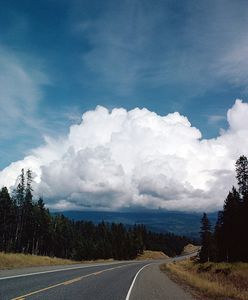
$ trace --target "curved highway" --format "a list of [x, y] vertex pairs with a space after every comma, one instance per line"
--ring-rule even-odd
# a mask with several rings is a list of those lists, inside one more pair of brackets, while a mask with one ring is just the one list
[[[83, 300], [111, 300], [158, 299], [160, 294], [162, 299], [180, 299], [171, 296], [180, 295], [181, 299], [192, 299], [189, 295], [185, 294], [183, 290], [171, 282], [166, 275], [161, 273], [159, 269], [159, 264], [166, 261], [126, 261], [122, 262], [116, 262], [84, 265], [77, 265], [30, 268], [0, 271], [0, 300], [48, 299], [57, 300]], [[167, 290], [164, 286], [164, 279], [171, 283]]]

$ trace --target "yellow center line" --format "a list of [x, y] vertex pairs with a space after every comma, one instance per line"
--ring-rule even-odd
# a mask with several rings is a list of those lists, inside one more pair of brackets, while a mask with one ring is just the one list
[[52, 289], [61, 286], [65, 286], [79, 281], [83, 279], [94, 275], [95, 276], [107, 271], [109, 271], [115, 269], [116, 269], [129, 265], [129, 264], [121, 266], [115, 267], [114, 267], [100, 271], [92, 273], [79, 277], [77, 277], [73, 279], [66, 281], [53, 285], [37, 290], [15, 298], [10, 299], [13, 300], [25, 300], [25, 298], [33, 295], [36, 294]]
[[83, 276], [80, 277], [76, 278], [75, 278], [71, 280], [64, 282], [63, 285], [68, 285], [81, 280], [83, 279]]
[[104, 271], [97, 271], [99, 272], [95, 272], [94, 275], [98, 275], [102, 273]]

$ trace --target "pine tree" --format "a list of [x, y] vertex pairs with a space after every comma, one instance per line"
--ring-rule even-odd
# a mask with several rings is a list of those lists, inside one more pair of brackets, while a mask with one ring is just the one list
[[15, 249], [17, 252], [21, 252], [22, 250], [23, 229], [24, 217], [24, 209], [25, 189], [25, 180], [24, 169], [22, 169], [20, 175], [18, 179], [18, 183], [17, 187], [14, 192], [14, 200], [17, 206], [16, 217], [16, 224], [15, 243]]
[[223, 216], [223, 224], [222, 228], [223, 240], [223, 245], [225, 248], [226, 255], [225, 260], [228, 261], [235, 261], [239, 260], [240, 256], [240, 252], [242, 247], [242, 241], [240, 235], [240, 208], [241, 202], [239, 194], [233, 186], [232, 191], [228, 195], [224, 205]]
[[239, 232], [241, 244], [241, 249], [240, 260], [247, 261], [248, 261], [248, 236], [247, 232], [248, 224], [248, 161], [247, 157], [243, 156], [242, 156], [237, 160], [236, 165], [236, 171], [237, 175], [236, 175], [239, 187], [239, 191], [242, 196], [242, 202], [240, 205], [240, 209], [239, 218], [240, 218], [239, 225], [240, 223]]
[[211, 260], [212, 256], [212, 240], [211, 225], [206, 213], [204, 213], [201, 222], [201, 229], [200, 233], [201, 239], [201, 249], [199, 254], [200, 260], [200, 262], [206, 262]]
[[237, 160], [236, 165], [236, 176], [238, 183], [239, 187], [239, 191], [244, 198], [248, 193], [248, 161], [247, 157], [243, 156], [242, 156]]
[[22, 247], [22, 251], [28, 253], [32, 253], [33, 246], [34, 240], [34, 226], [35, 222], [34, 215], [34, 208], [32, 190], [33, 192], [32, 185], [32, 173], [29, 169], [26, 173], [26, 181], [25, 194], [23, 206], [23, 232]]
[[10, 196], [7, 188], [5, 187], [4, 186], [0, 192], [0, 251], [8, 251], [12, 250], [13, 243], [14, 237], [15, 223], [14, 214], [15, 210], [14, 203]]
[[223, 228], [223, 211], [219, 211], [215, 227], [214, 236], [214, 240], [216, 248], [216, 260], [219, 261], [224, 261], [226, 258], [226, 249], [224, 241]]
[[51, 217], [48, 209], [45, 208], [45, 206], [44, 202], [42, 198], [38, 198], [40, 199], [35, 203], [33, 208], [34, 220], [34, 225], [33, 223], [34, 230], [33, 235], [32, 252], [33, 254], [37, 254], [44, 255], [48, 254], [46, 247], [46, 244], [49, 240], [51, 224]]

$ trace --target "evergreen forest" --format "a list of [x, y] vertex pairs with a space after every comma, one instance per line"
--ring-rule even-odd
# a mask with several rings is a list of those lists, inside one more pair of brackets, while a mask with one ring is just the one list
[[233, 186], [224, 203], [223, 210], [218, 212], [218, 218], [215, 226], [213, 229], [206, 213], [203, 214], [201, 224], [201, 241], [202, 247], [199, 256], [200, 262], [215, 261], [235, 262], [239, 261], [244, 262], [248, 262], [248, 236], [247, 232], [248, 226], [248, 160], [246, 156], [241, 156], [236, 162], [236, 177], [238, 185], [238, 190]]
[[168, 233], [156, 233], [149, 231], [142, 225], [126, 226], [120, 223], [103, 223], [97, 224], [87, 221], [74, 221], [60, 214], [52, 214], [46, 207], [42, 198], [34, 199], [33, 195], [32, 180], [32, 174], [31, 170], [22, 170], [17, 182], [16, 187], [11, 193], [5, 186], [0, 190], [0, 251], [19, 253], [25, 253], [78, 260], [106, 259], [110, 258], [119, 259], [132, 259], [136, 257], [146, 249], [162, 251], [171, 257], [180, 254], [184, 246], [191, 242], [188, 238]]

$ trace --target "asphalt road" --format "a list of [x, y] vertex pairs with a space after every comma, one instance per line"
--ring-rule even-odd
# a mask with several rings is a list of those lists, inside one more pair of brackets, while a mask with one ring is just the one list
[[[13, 270], [0, 271], [0, 300], [19, 300], [30, 299], [75, 300], [79, 299], [92, 300], [122, 300], [129, 300], [160, 299], [157, 295], [163, 295], [163, 299], [193, 299], [187, 296], [177, 285], [168, 284], [170, 281], [165, 274], [159, 275], [159, 264], [166, 261], [127, 261], [123, 262], [116, 262], [100, 264], [80, 265], [67, 266], [30, 268]], [[161, 285], [154, 286], [153, 282], [162, 281], [164, 276], [168, 280], [167, 284], [170, 292], [165, 288], [163, 288], [164, 280]], [[184, 298], [171, 298], [173, 295], [182, 297]], [[166, 298], [166, 294], [170, 295]], [[156, 294], [153, 293], [156, 289]]]

